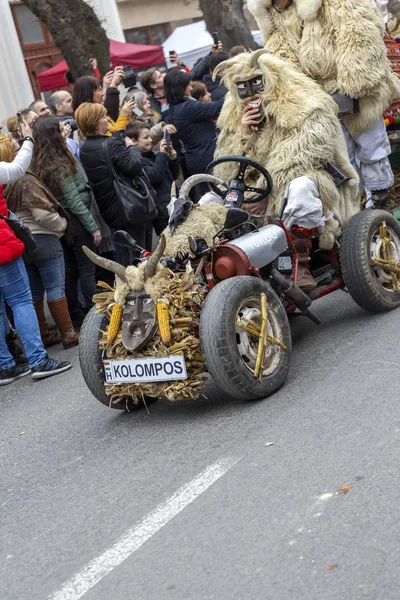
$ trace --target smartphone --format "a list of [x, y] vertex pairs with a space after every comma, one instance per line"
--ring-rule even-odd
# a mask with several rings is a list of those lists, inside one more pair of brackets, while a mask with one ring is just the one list
[[135, 107], [132, 112], [137, 116], [140, 117], [142, 117], [144, 113], [142, 110], [136, 107]]
[[19, 123], [21, 124], [23, 119], [22, 120], [22, 115], [21, 111], [20, 111], [16, 113], [17, 118]]
[[213, 32], [212, 34], [214, 46], [218, 48], [219, 40], [218, 32]]
[[168, 131], [166, 129], [164, 132], [164, 136], [163, 136], [166, 141], [168, 151], [170, 150], [171, 146], [171, 137]]

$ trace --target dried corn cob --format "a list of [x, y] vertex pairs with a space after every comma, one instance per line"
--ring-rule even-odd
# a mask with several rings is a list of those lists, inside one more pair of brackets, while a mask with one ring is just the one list
[[160, 333], [161, 338], [164, 344], [170, 343], [171, 339], [171, 332], [170, 325], [169, 310], [168, 303], [163, 300], [159, 300], [157, 304], [157, 311], [158, 321]]
[[121, 304], [116, 303], [113, 307], [110, 322], [108, 328], [107, 339], [107, 343], [112, 343], [117, 336], [120, 326], [122, 318], [123, 308]]

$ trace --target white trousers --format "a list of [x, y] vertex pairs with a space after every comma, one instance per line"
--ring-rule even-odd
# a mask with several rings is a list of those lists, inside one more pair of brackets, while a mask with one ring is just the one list
[[[312, 229], [325, 225], [325, 221], [332, 217], [332, 212], [326, 217], [323, 216], [323, 207], [319, 195], [317, 186], [313, 180], [305, 176], [293, 179], [286, 189], [282, 203], [286, 202], [285, 209], [283, 215], [283, 221], [288, 230], [294, 225], [305, 228]], [[201, 205], [210, 202], [216, 202], [223, 205], [223, 200], [218, 196], [211, 192], [202, 197], [199, 203]]]
[[349, 155], [350, 161], [359, 173], [362, 184], [368, 190], [380, 190], [387, 189], [393, 185], [394, 181], [394, 177], [388, 157], [391, 152], [391, 148], [383, 118], [381, 118], [366, 131], [356, 136], [352, 136], [342, 121], [342, 127]]

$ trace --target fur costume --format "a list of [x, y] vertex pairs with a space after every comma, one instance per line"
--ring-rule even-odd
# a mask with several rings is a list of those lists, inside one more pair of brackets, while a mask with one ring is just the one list
[[286, 60], [319, 83], [328, 94], [339, 93], [359, 99], [359, 112], [342, 118], [352, 135], [356, 135], [369, 129], [372, 124], [377, 121], [400, 91], [398, 78], [391, 71], [383, 39], [385, 29], [381, 13], [373, 0], [295, 0], [288, 8], [278, 12], [272, 5], [271, 0], [248, 0], [248, 7], [258, 22], [267, 49]]
[[[339, 121], [336, 116], [336, 104], [315, 82], [279, 58], [264, 50], [260, 50], [250, 54], [242, 54], [218, 66], [216, 71], [224, 71], [224, 82], [229, 91], [218, 122], [221, 133], [218, 139], [216, 156], [233, 155], [247, 155], [263, 165], [270, 172], [273, 183], [273, 190], [268, 203], [268, 214], [278, 214], [287, 185], [297, 177], [308, 176], [317, 184], [325, 217], [329, 217], [330, 210], [335, 217], [326, 221], [326, 229], [320, 241], [321, 246], [327, 248], [332, 247], [335, 233], [359, 210], [358, 175], [350, 163]], [[262, 75], [265, 86], [262, 98], [266, 120], [245, 137], [241, 131], [241, 123], [244, 101], [240, 100], [236, 83]], [[349, 180], [338, 188], [325, 168], [327, 162], [333, 163], [348, 176]], [[231, 163], [219, 165], [215, 170], [216, 175], [227, 182], [237, 173], [237, 166]], [[247, 184], [260, 187], [262, 178], [257, 182], [257, 174], [248, 170]]]

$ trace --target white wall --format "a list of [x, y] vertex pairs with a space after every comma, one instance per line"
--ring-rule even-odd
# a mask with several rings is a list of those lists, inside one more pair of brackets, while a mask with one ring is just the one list
[[4, 125], [8, 116], [15, 114], [18, 110], [27, 106], [34, 100], [34, 98], [21, 48], [19, 42], [8, 0], [0, 0], [0, 21], [1, 25], [0, 42], [0, 68], [1, 78], [0, 101], [0, 122]]
[[120, 42], [126, 42], [121, 23], [120, 17], [115, 0], [85, 0], [89, 5], [93, 7], [98, 17], [103, 22], [103, 26], [106, 30], [108, 38]]

